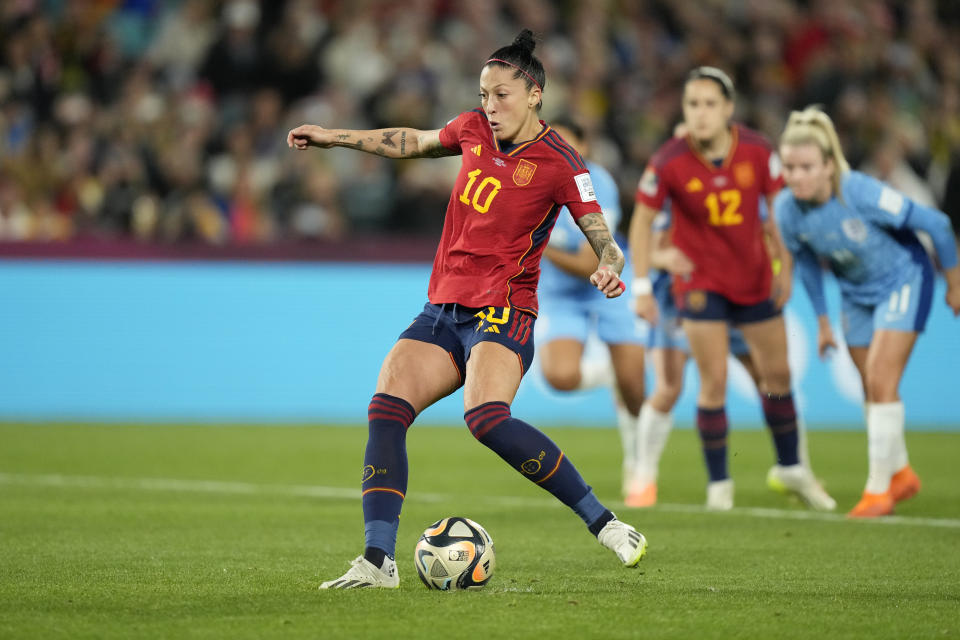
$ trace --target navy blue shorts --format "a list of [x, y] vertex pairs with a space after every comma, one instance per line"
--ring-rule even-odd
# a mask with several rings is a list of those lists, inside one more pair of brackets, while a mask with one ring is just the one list
[[771, 300], [765, 300], [759, 303], [750, 305], [743, 305], [732, 302], [722, 295], [714, 292], [701, 290], [691, 290], [675, 296], [676, 304], [679, 316], [693, 320], [724, 320], [733, 325], [737, 325], [764, 321], [778, 316], [782, 313]]
[[481, 342], [490, 341], [500, 343], [517, 354], [523, 373], [531, 366], [534, 355], [534, 344], [533, 327], [537, 317], [514, 308], [499, 307], [470, 308], [450, 303], [439, 305], [428, 303], [410, 326], [400, 335], [399, 339], [410, 339], [437, 345], [447, 351], [460, 376], [460, 384], [463, 384], [466, 371], [466, 364], [473, 346]]

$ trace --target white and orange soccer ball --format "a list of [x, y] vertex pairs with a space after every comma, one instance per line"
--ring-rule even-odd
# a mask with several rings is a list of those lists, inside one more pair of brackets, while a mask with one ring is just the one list
[[442, 590], [480, 589], [491, 579], [495, 565], [495, 553], [493, 540], [483, 527], [470, 519], [459, 517], [448, 517], [437, 522], [426, 529], [417, 542], [414, 560], [419, 577], [428, 588]]

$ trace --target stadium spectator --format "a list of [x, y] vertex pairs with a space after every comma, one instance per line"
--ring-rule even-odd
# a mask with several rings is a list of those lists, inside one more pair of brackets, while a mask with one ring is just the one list
[[[13, 172], [26, 199], [15, 215], [25, 221], [17, 240], [65, 240], [89, 234], [125, 237], [136, 234], [131, 213], [120, 227], [112, 217], [88, 216], [81, 201], [65, 199], [52, 208], [49, 194], [70, 190], [74, 176], [21, 156], [35, 139], [54, 136], [64, 148], [72, 134], [55, 111], [65, 97], [83, 97], [89, 106], [88, 128], [95, 150], [105, 146], [129, 113], [128, 78], [147, 79], [141, 113], [159, 113], [149, 125], [135, 128], [132, 141], [142, 156], [148, 179], [133, 184], [137, 202], [155, 202], [158, 222], [179, 217], [163, 159], [176, 144], [178, 159], [199, 169], [200, 189], [208, 191], [209, 164], [223, 151], [226, 132], [252, 114], [255, 91], [271, 86], [282, 96], [281, 122], [336, 121], [362, 130], [396, 122], [420, 129], [467, 108], [481, 56], [522, 17], [534, 17], [543, 28], [544, 54], [556, 98], [544, 107], [547, 120], [561, 110], [573, 112], [592, 131], [595, 152], [626, 194], [631, 192], [650, 156], [679, 118], [677, 89], [689, 67], [702, 63], [733, 70], [741, 96], [736, 118], [771, 137], [779, 134], [790, 110], [817, 98], [835, 115], [850, 162], [859, 167], [891, 132], [920, 125], [931, 144], [907, 149], [906, 162], [932, 187], [939, 207], [951, 213], [957, 206], [946, 189], [960, 183], [957, 88], [960, 77], [960, 15], [950, 2], [776, 0], [734, 3], [677, 3], [660, 0], [612, 4], [601, 10], [585, 0], [563, 3], [388, 1], [316, 3], [305, 0], [241, 0], [122, 3], [16, 1], [0, 5], [0, 172], [9, 173], [11, 164], [30, 165], [30, 170]], [[367, 176], [377, 184], [376, 212], [345, 234], [366, 234], [387, 229], [431, 234], [439, 229], [431, 205], [444, 185], [432, 186], [421, 177], [444, 163], [428, 163], [428, 169], [395, 166]], [[267, 202], [262, 213], [275, 226], [264, 242], [301, 237], [288, 213]], [[204, 93], [218, 119], [200, 129], [181, 118], [185, 103]], [[353, 212], [350, 162], [331, 169], [339, 209]], [[155, 233], [142, 238], [154, 242], [197, 241], [194, 233]], [[53, 188], [40, 192], [25, 174], [45, 174]], [[100, 190], [97, 150], [88, 194]], [[213, 242], [233, 242], [229, 234], [210, 236]], [[229, 210], [218, 200], [219, 215], [227, 221]], [[188, 131], [201, 139], [181, 144]], [[55, 220], [56, 234], [41, 220]], [[418, 190], [431, 197], [418, 201]]]
[[[635, 279], [632, 285], [638, 315], [657, 324], [658, 312], [649, 275], [651, 223], [669, 197], [673, 214], [671, 237], [680, 259], [686, 258], [685, 275], [672, 280], [672, 293], [700, 379], [696, 422], [708, 471], [707, 508], [725, 510], [733, 507], [734, 490], [727, 466], [727, 419], [725, 410], [729, 326], [740, 328], [761, 379], [764, 414], [776, 449], [776, 462], [768, 476], [768, 485], [793, 492], [814, 509], [831, 510], [836, 506], [799, 458], [799, 436], [788, 362], [786, 332], [781, 310], [790, 294], [791, 265], [772, 220], [761, 221], [759, 199], [771, 200], [782, 185], [776, 154], [762, 135], [730, 121], [734, 108], [734, 86], [725, 72], [713, 67], [698, 67], [690, 72], [684, 85], [683, 108], [687, 137], [668, 140], [653, 156], [636, 190], [637, 203], [629, 232]], [[774, 276], [767, 244], [783, 266]]]
[[875, 517], [892, 513], [896, 503], [914, 496], [920, 488], [920, 481], [910, 465], [904, 435], [905, 411], [898, 387], [919, 333], [923, 331], [931, 307], [934, 275], [932, 264], [914, 233], [922, 230], [930, 235], [947, 280], [946, 302], [956, 316], [960, 313], [960, 271], [955, 240], [946, 215], [907, 197], [882, 182], [849, 168], [832, 121], [826, 113], [814, 107], [792, 113], [780, 142], [787, 187], [775, 201], [776, 218], [819, 320], [818, 347], [821, 356], [837, 346], [827, 315], [819, 261], [827, 261], [841, 286], [845, 342], [863, 383], [868, 441], [869, 473], [862, 498], [848, 514], [852, 517]]
[[451, 194], [424, 310], [400, 336], [384, 361], [369, 409], [369, 434], [364, 461], [362, 492], [366, 548], [342, 577], [322, 583], [321, 588], [396, 587], [399, 583], [394, 555], [399, 516], [407, 487], [406, 432], [418, 413], [463, 385], [465, 418], [472, 435], [528, 478], [545, 489], [580, 516], [593, 534], [627, 566], [635, 566], [645, 554], [646, 540], [632, 527], [620, 521], [600, 503], [565, 454], [541, 432], [511, 415], [510, 405], [532, 360], [540, 257], [560, 208], [567, 206], [600, 260], [589, 279], [606, 297], [615, 298], [624, 290], [618, 275], [623, 266], [623, 255], [607, 228], [583, 160], [539, 116], [545, 77], [542, 63], [532, 54], [535, 44], [530, 31], [524, 29], [511, 45], [496, 50], [483, 64], [479, 82], [482, 108], [463, 112], [441, 129], [428, 131], [404, 128], [358, 131], [302, 125], [291, 130], [286, 140], [294, 148], [343, 146], [390, 158], [462, 155], [462, 168]]

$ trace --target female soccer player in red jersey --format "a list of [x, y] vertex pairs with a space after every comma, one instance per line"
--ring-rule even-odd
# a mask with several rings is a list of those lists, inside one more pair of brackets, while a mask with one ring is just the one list
[[463, 385], [466, 423], [475, 437], [524, 475], [570, 507], [583, 519], [591, 532], [627, 566], [635, 566], [646, 552], [646, 539], [603, 506], [563, 452], [540, 431], [511, 415], [510, 405], [533, 358], [533, 325], [536, 317], [539, 262], [558, 212], [565, 206], [575, 218], [600, 260], [589, 281], [610, 298], [620, 295], [623, 255], [608, 230], [582, 158], [538, 117], [546, 74], [534, 53], [533, 33], [525, 29], [511, 45], [499, 49], [484, 63], [480, 75], [480, 108], [460, 114], [441, 129], [428, 131], [399, 128], [358, 131], [303, 125], [288, 132], [288, 145], [295, 148], [344, 146], [391, 158], [411, 158], [462, 155], [462, 166], [448, 205], [424, 310], [402, 334], [384, 361], [368, 412], [369, 428], [362, 482], [366, 548], [342, 577], [323, 583], [320, 588], [397, 587], [399, 583], [394, 555], [399, 516], [407, 487], [406, 431], [418, 413]]
[[[780, 309], [790, 295], [792, 265], [771, 215], [764, 223], [759, 214], [760, 197], [770, 201], [782, 185], [779, 162], [769, 143], [758, 133], [730, 122], [734, 108], [734, 88], [726, 73], [713, 67], [698, 67], [687, 76], [682, 101], [686, 137], [670, 139], [652, 157], [639, 184], [630, 233], [635, 278], [632, 287], [638, 314], [655, 324], [658, 312], [649, 277], [651, 224], [667, 197], [672, 203], [671, 243], [691, 262], [687, 274], [673, 277], [672, 292], [700, 376], [697, 421], [710, 481], [707, 488], [707, 507], [724, 510], [733, 507], [733, 483], [727, 471], [727, 419], [725, 411], [729, 324], [740, 328], [761, 378], [764, 414], [773, 437], [778, 462], [767, 475], [770, 487], [795, 493], [814, 509], [832, 510], [836, 506], [799, 458], [797, 418], [792, 395], [785, 326]], [[766, 233], [782, 265], [775, 281], [765, 240]]]

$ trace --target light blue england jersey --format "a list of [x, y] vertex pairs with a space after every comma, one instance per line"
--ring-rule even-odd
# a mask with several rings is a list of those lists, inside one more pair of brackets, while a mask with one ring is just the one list
[[[540, 298], [560, 296], [574, 300], [589, 300], [598, 295], [603, 296], [587, 279], [570, 274], [560, 269], [545, 257], [541, 262], [541, 273], [538, 289]], [[586, 165], [590, 173], [597, 200], [611, 234], [615, 233], [622, 215], [616, 182], [608, 171], [594, 162], [586, 161]], [[566, 208], [559, 213], [549, 241], [549, 246], [571, 253], [576, 253], [586, 238]], [[627, 283], [629, 276], [629, 261], [628, 259], [621, 278]], [[626, 255], [626, 248], [622, 242], [621, 247]]]
[[946, 269], [956, 263], [956, 248], [947, 217], [943, 214], [913, 202], [882, 182], [857, 171], [848, 171], [841, 180], [841, 197], [834, 196], [826, 203], [817, 205], [797, 200], [788, 188], [783, 189], [774, 200], [775, 215], [786, 245], [795, 257], [798, 270], [818, 314], [826, 313], [818, 262], [826, 260], [838, 281], [844, 299], [860, 305], [874, 306], [883, 302], [891, 291], [929, 267], [929, 260], [913, 230], [925, 230], [931, 234], [942, 264]]

